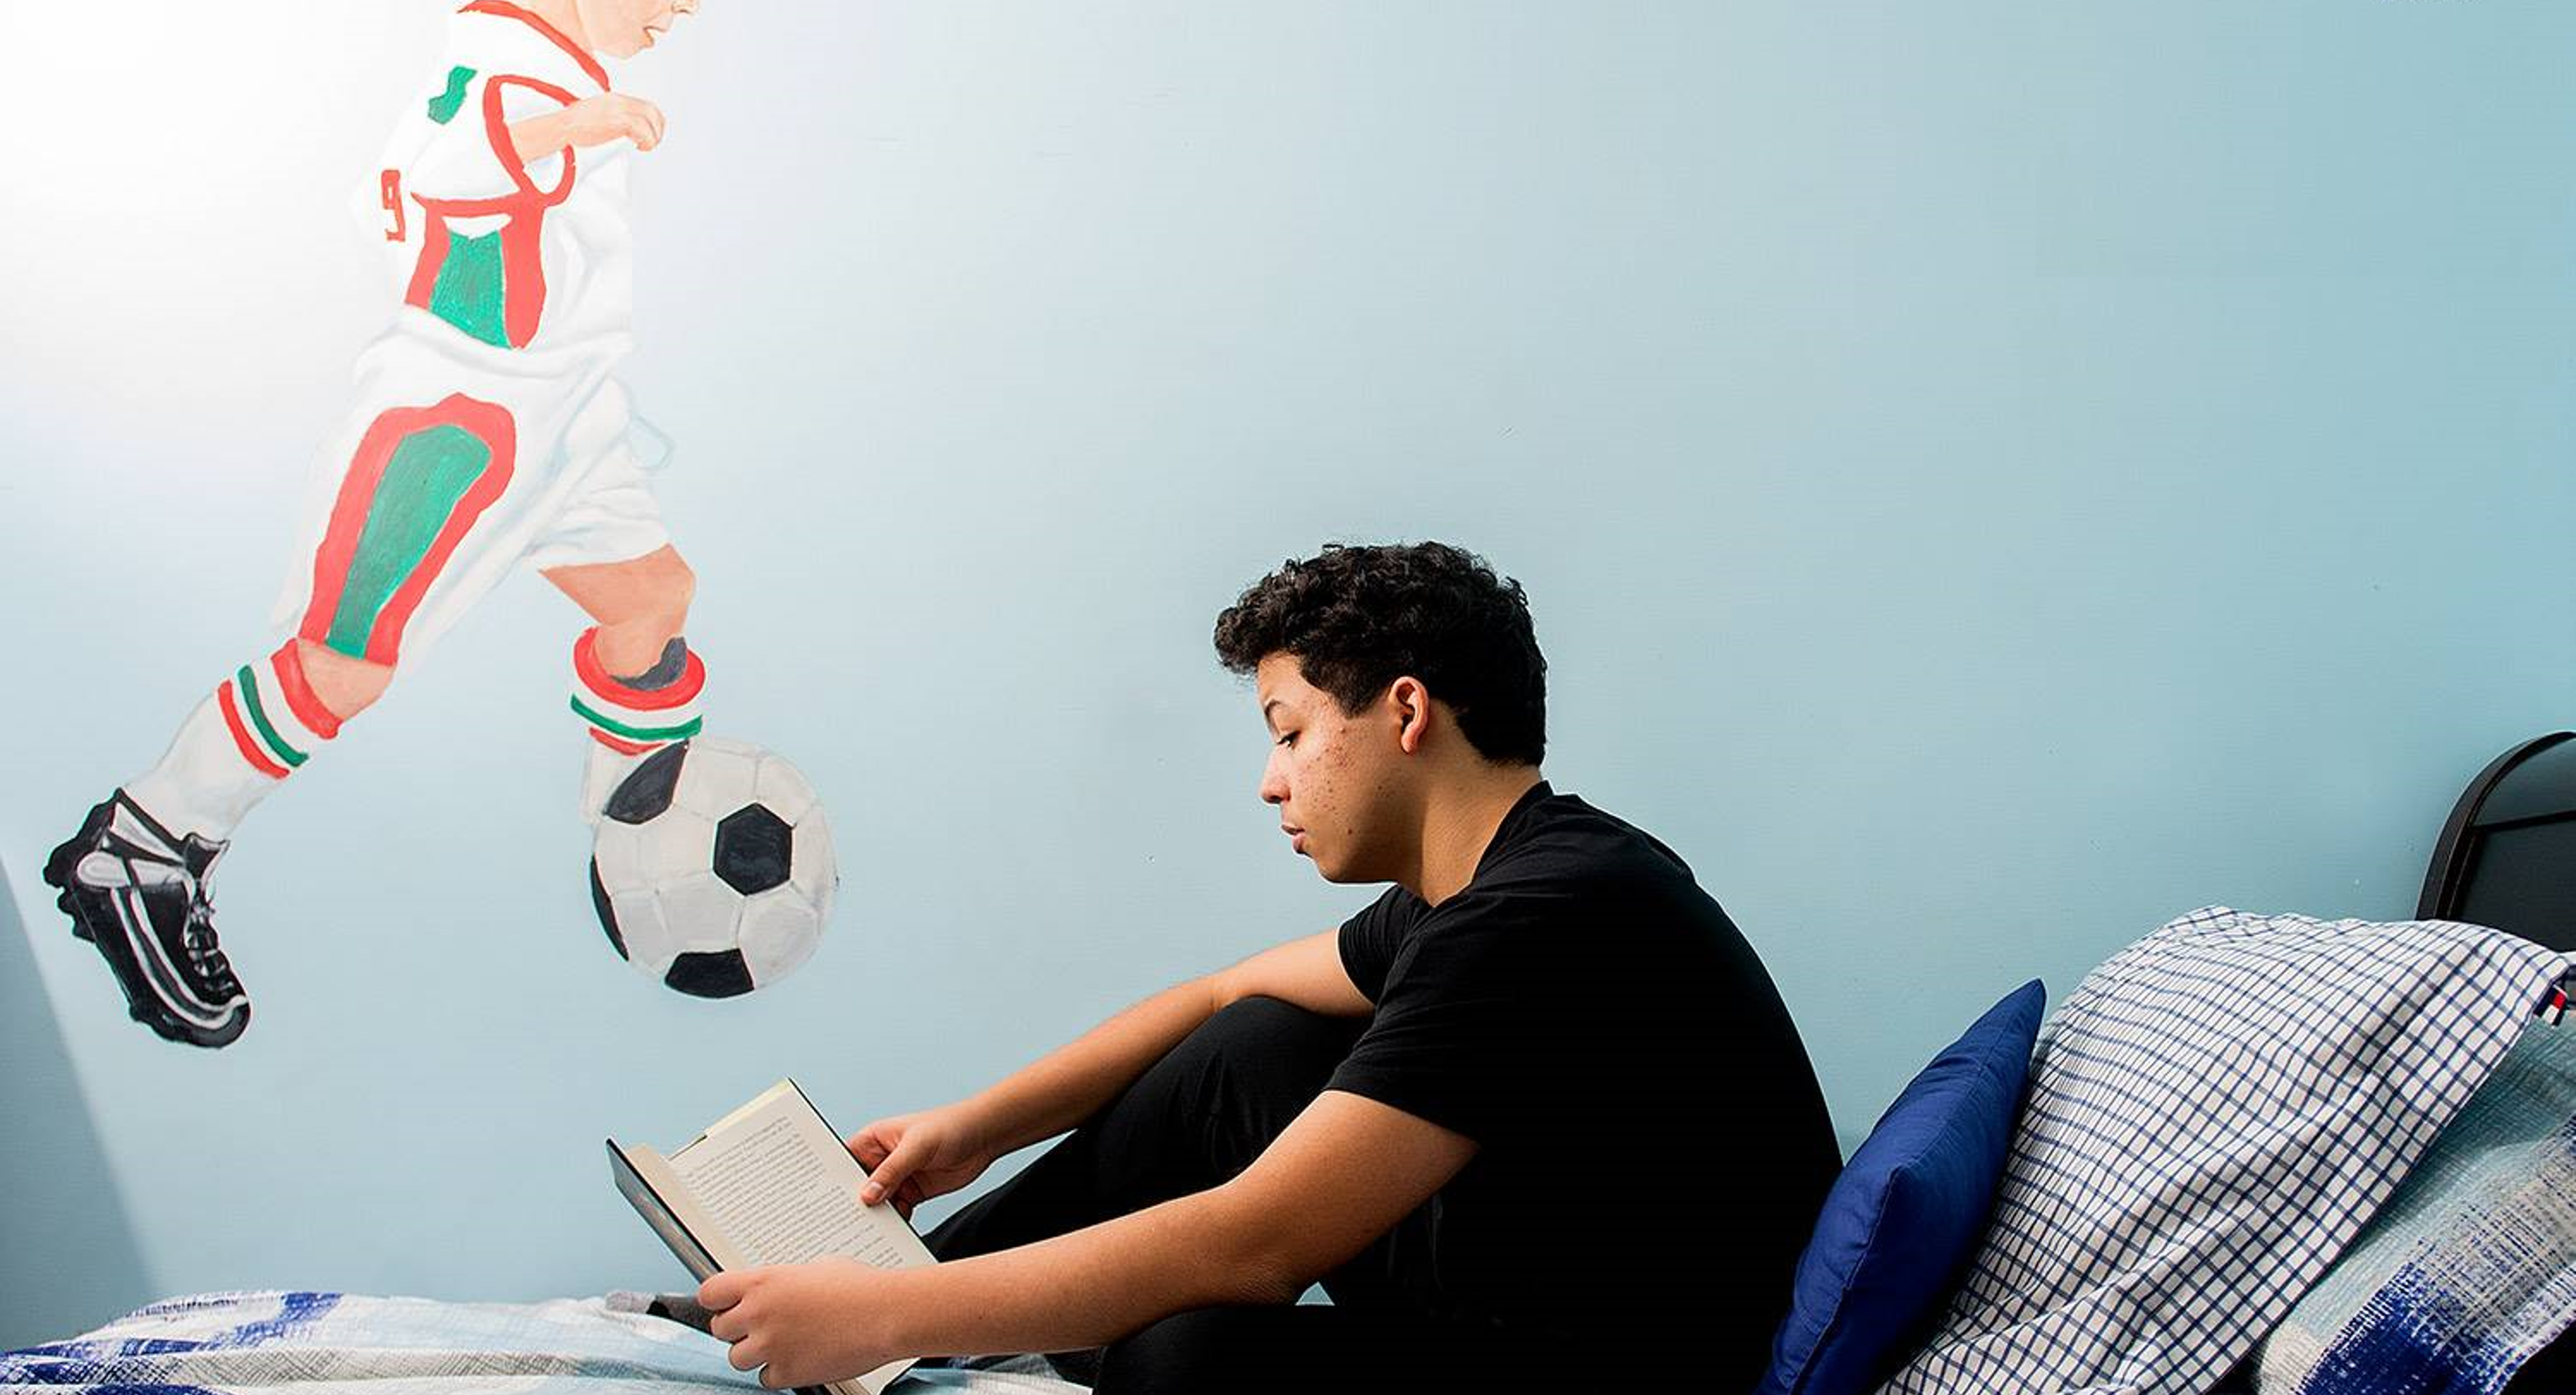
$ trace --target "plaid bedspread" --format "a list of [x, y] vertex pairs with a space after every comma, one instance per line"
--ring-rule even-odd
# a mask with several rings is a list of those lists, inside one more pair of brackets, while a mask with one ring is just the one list
[[[0, 1354], [0, 1390], [90, 1391], [102, 1395], [186, 1395], [257, 1391], [269, 1395], [447, 1395], [463, 1390], [580, 1395], [760, 1391], [755, 1375], [731, 1368], [723, 1342], [674, 1321], [616, 1308], [608, 1296], [526, 1304], [466, 1303], [321, 1292], [259, 1291], [203, 1294], [156, 1303], [76, 1339]], [[965, 1390], [991, 1395], [1080, 1395], [1084, 1388], [1049, 1376], [1004, 1369], [917, 1368], [889, 1391]]]

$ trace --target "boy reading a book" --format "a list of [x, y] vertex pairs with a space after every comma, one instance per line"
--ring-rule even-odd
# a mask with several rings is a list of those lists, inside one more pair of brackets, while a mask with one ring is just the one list
[[[971, 1099], [870, 1123], [846, 1143], [899, 1210], [970, 1184], [999, 1156], [1070, 1129], [1071, 1135], [926, 1237], [941, 1265], [893, 1272], [833, 1261], [719, 1273], [698, 1292], [734, 1362], [774, 1388], [846, 1377], [897, 1357], [1042, 1350], [1105, 1393], [1211, 1391], [1583, 1388], [1603, 1358], [1646, 1343], [1692, 1345], [1713, 1389], [1748, 1389], [1763, 1365], [1799, 1249], [1839, 1161], [1819, 1087], [1798, 1035], [1758, 957], [1669, 847], [1543, 780], [1544, 668], [1521, 587], [1458, 548], [1335, 546], [1262, 579], [1217, 619], [1216, 647], [1227, 668], [1251, 675], [1272, 747], [1259, 789], [1294, 848], [1330, 882], [1391, 884], [1349, 921], [1153, 996]], [[1295, 1303], [1317, 1281], [1332, 1304]]]

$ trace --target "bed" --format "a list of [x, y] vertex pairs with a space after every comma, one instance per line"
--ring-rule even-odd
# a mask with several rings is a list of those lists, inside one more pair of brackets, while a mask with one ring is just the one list
[[[462, 1388], [567, 1395], [683, 1395], [760, 1389], [755, 1377], [728, 1365], [726, 1344], [688, 1325], [648, 1312], [653, 1295], [626, 1292], [534, 1303], [480, 1303], [320, 1292], [267, 1290], [194, 1295], [151, 1305], [78, 1337], [0, 1355], [0, 1388], [75, 1389], [110, 1395], [166, 1395], [257, 1390], [269, 1395], [449, 1395]], [[898, 1391], [970, 1391], [993, 1395], [1080, 1395], [1086, 1388], [1058, 1378], [1038, 1357], [1021, 1356], [954, 1366], [922, 1365], [895, 1384]]]

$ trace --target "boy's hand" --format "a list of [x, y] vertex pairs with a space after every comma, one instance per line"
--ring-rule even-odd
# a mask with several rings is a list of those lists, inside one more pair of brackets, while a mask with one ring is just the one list
[[997, 1154], [977, 1113], [965, 1102], [875, 1121], [849, 1137], [845, 1144], [856, 1160], [870, 1172], [870, 1181], [859, 1194], [863, 1205], [889, 1200], [907, 1220], [918, 1202], [964, 1187], [979, 1177]]
[[698, 1301], [712, 1313], [709, 1333], [732, 1344], [727, 1361], [739, 1370], [760, 1369], [759, 1383], [770, 1389], [816, 1385], [856, 1377], [908, 1354], [891, 1345], [892, 1309], [884, 1285], [895, 1276], [856, 1259], [832, 1257], [795, 1265], [771, 1266], [717, 1273], [699, 1286]]
[[623, 93], [607, 93], [581, 99], [562, 109], [510, 123], [510, 139], [523, 160], [532, 160], [571, 147], [590, 148], [622, 139], [631, 140], [639, 151], [650, 151], [663, 139], [665, 116], [653, 102]]

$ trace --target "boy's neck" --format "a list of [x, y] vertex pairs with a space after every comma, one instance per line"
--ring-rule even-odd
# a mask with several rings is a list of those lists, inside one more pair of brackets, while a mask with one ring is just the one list
[[1484, 766], [1426, 809], [1420, 844], [1423, 857], [1415, 885], [1408, 888], [1434, 907], [1462, 891], [1471, 880], [1500, 823], [1521, 798], [1544, 777], [1535, 765]]

